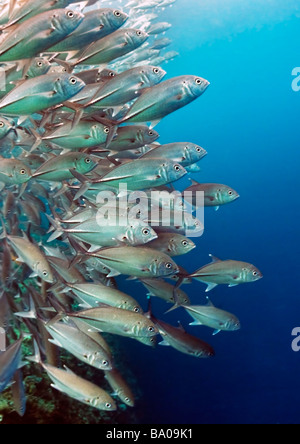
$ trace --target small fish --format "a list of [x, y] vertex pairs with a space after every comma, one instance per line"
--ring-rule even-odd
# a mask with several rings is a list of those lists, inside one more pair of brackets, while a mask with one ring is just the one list
[[[76, 73], [76, 76], [86, 83], [87, 87], [88, 85], [97, 84], [101, 84], [106, 82], [112, 80], [113, 77], [117, 76], [117, 72], [107, 68], [105, 69], [96, 69], [86, 70], [79, 73]], [[77, 99], [75, 97], [73, 100]]]
[[104, 84], [93, 98], [87, 105], [93, 105], [97, 104], [98, 107], [104, 107], [108, 106], [112, 107], [125, 104], [137, 98], [145, 88], [149, 88], [159, 83], [163, 79], [166, 74], [166, 72], [159, 67], [153, 66], [142, 66], [130, 69], [114, 77], [108, 82]]
[[32, 177], [39, 180], [46, 181], [56, 182], [60, 182], [71, 179], [74, 177], [70, 170], [75, 170], [81, 174], [86, 174], [94, 169], [98, 163], [96, 159], [91, 156], [87, 155], [83, 153], [71, 153], [58, 156], [53, 158], [44, 163], [41, 167], [36, 170]]
[[77, 11], [62, 9], [55, 10], [42, 13], [28, 20], [16, 27], [16, 29], [9, 32], [6, 38], [0, 43], [0, 61], [13, 61], [27, 59], [37, 56], [42, 53], [47, 49], [62, 40], [77, 28], [83, 20], [84, 15]]
[[124, 247], [106, 248], [94, 253], [86, 253], [87, 256], [96, 257], [108, 268], [112, 271], [109, 277], [116, 276], [122, 274], [130, 276], [146, 278], [151, 277], [167, 277], [175, 274], [179, 271], [177, 266], [173, 260], [168, 255], [149, 248], [137, 248], [128, 246]]
[[172, 144], [153, 146], [153, 149], [144, 155], [143, 158], [156, 158], [158, 157], [171, 159], [178, 162], [185, 168], [197, 163], [205, 157], [207, 153], [204, 149], [197, 145], [190, 143], [172, 143]]
[[262, 273], [254, 266], [248, 263], [230, 260], [223, 261], [211, 255], [212, 263], [201, 268], [189, 276], [208, 285], [206, 292], [210, 291], [219, 285], [227, 285], [230, 287], [234, 287], [241, 284], [251, 283], [259, 280], [263, 278]]
[[75, 266], [70, 266], [72, 265], [68, 260], [59, 258], [60, 257], [55, 257], [47, 256], [47, 260], [58, 274], [58, 275], [62, 277], [65, 282], [74, 283], [81, 283], [85, 282], [85, 278]]
[[12, 380], [15, 373], [18, 369], [21, 364], [22, 349], [23, 337], [8, 347], [4, 352], [0, 353], [0, 394], [4, 391]]
[[50, 283], [54, 283], [54, 277], [50, 266], [46, 258], [37, 245], [29, 241], [28, 237], [24, 233], [24, 237], [11, 236], [7, 235], [5, 229], [2, 236], [6, 237], [8, 241], [17, 255], [18, 255], [17, 262], [24, 263], [33, 271], [31, 277], [38, 276], [44, 281]]
[[145, 338], [152, 337], [158, 335], [158, 330], [150, 319], [141, 314], [130, 311], [107, 306], [103, 305], [103, 307], [94, 308], [74, 313], [67, 313], [66, 315], [71, 318], [75, 318], [80, 319], [92, 327], [96, 331], [104, 332], [132, 338], [140, 337]]
[[148, 39], [148, 34], [140, 30], [126, 28], [117, 31], [92, 44], [79, 55], [77, 61], [72, 65], [75, 66], [82, 64], [87, 65], [98, 65], [110, 63], [120, 57], [131, 52], [143, 44]]
[[37, 15], [41, 13], [54, 9], [61, 8], [65, 8], [69, 6], [72, 2], [72, 0], [45, 0], [42, 2], [39, 0], [28, 0], [22, 4], [20, 8], [15, 8], [9, 18], [9, 21], [3, 29], [5, 29], [17, 23], [21, 23], [28, 19]]
[[54, 340], [50, 340], [53, 344], [63, 348], [83, 362], [88, 364], [98, 369], [108, 371], [112, 370], [112, 363], [110, 358], [104, 349], [97, 344], [92, 338], [80, 330], [77, 326], [70, 322], [68, 323], [55, 322], [50, 322], [44, 326]]
[[93, 407], [99, 410], [110, 411], [115, 411], [117, 408], [115, 403], [108, 393], [96, 385], [80, 377], [68, 369], [64, 370], [55, 367], [48, 364], [42, 364], [43, 367], [52, 381], [51, 386], [57, 390], [70, 397], [91, 407]]
[[106, 286], [99, 283], [95, 284], [86, 283], [84, 284], [66, 284], [68, 289], [72, 290], [72, 291], [84, 304], [89, 305], [89, 308], [95, 308], [101, 304], [105, 304], [110, 306], [143, 314], [143, 310], [137, 301], [130, 296], [120, 291]]
[[208, 81], [199, 77], [191, 76], [181, 76], [165, 81], [142, 93], [142, 94], [133, 105], [127, 115], [120, 123], [129, 122], [152, 122], [152, 126], [154, 126], [163, 118], [175, 111], [189, 104], [199, 97], [205, 92], [209, 85]]
[[146, 288], [149, 292], [147, 297], [153, 297], [151, 296], [157, 297], [164, 300], [169, 303], [175, 304], [174, 291], [176, 294], [177, 303], [183, 305], [190, 305], [190, 300], [188, 296], [184, 291], [179, 288], [176, 289], [174, 286], [168, 283], [161, 279], [140, 279], [140, 281]]
[[159, 329], [160, 333], [164, 340], [158, 345], [171, 346], [176, 350], [188, 355], [198, 358], [210, 358], [216, 355], [215, 354], [214, 350], [210, 345], [194, 336], [193, 336], [186, 332], [182, 326], [178, 327], [173, 327], [173, 326], [155, 318], [154, 319], [153, 314], [151, 317]]
[[85, 194], [87, 190], [92, 190], [103, 191], [107, 190], [107, 186], [119, 189], [121, 183], [126, 183], [129, 190], [134, 191], [138, 191], [145, 190], [151, 187], [158, 186], [162, 186], [173, 182], [180, 179], [186, 174], [186, 170], [180, 165], [172, 161], [161, 159], [138, 159], [138, 160], [124, 164], [114, 169], [109, 173], [99, 179], [90, 179], [78, 176], [78, 174], [74, 174], [83, 184], [83, 186], [76, 195], [76, 199]]
[[22, 162], [18, 160], [14, 159], [5, 159], [0, 157], [0, 188], [2, 189], [6, 186], [26, 184], [31, 178], [32, 174], [29, 168]]
[[[146, 126], [138, 125], [131, 125], [118, 128], [116, 138], [109, 144], [108, 148], [111, 152], [118, 153], [124, 150], [132, 149], [138, 149], [157, 140], [160, 136], [156, 131]], [[144, 156], [145, 159], [148, 156]]]
[[164, 33], [172, 27], [173, 26], [169, 23], [165, 22], [159, 22], [161, 23], [157, 23], [150, 25], [147, 29], [147, 33], [150, 35], [154, 35], [156, 36]]
[[151, 48], [155, 50], [159, 50], [163, 49], [172, 44], [172, 40], [171, 40], [168, 38], [160, 38], [162, 39], [157, 39], [151, 46]]
[[238, 193], [234, 190], [226, 185], [216, 184], [201, 184], [193, 180], [192, 181], [192, 186], [186, 189], [185, 192], [192, 192], [192, 199], [188, 198], [186, 200], [190, 203], [197, 209], [196, 194], [198, 192], [204, 192], [204, 203], [205, 207], [214, 207], [217, 209], [221, 206], [235, 201], [240, 197]]
[[199, 326], [203, 325], [211, 328], [215, 330], [214, 335], [218, 334], [221, 331], [235, 331], [240, 330], [241, 326], [240, 321], [232, 314], [224, 311], [217, 308], [208, 300], [208, 305], [204, 306], [182, 306], [190, 315], [195, 321], [189, 325], [194, 326]]
[[72, 122], [67, 122], [63, 125], [60, 126], [49, 133], [47, 133], [40, 137], [37, 133], [36, 136], [38, 142], [43, 141], [56, 145], [67, 150], [77, 151], [80, 149], [90, 148], [105, 144], [111, 130], [107, 126], [97, 122], [83, 121], [82, 119], [74, 128]]
[[95, 10], [87, 12], [82, 22], [75, 31], [74, 31], [62, 41], [48, 49], [49, 52], [57, 53], [82, 50], [84, 48], [114, 32], [124, 24], [128, 18], [128, 15], [121, 11], [106, 8], [104, 9]]
[[0, 101], [0, 112], [6, 115], [20, 116], [21, 115], [28, 116], [35, 113], [38, 113], [50, 107], [53, 107], [68, 100], [80, 92], [85, 86], [84, 82], [72, 75], [66, 74], [54, 74], [50, 75], [45, 75], [30, 79], [27, 80], [15, 88], [6, 96]]
[[189, 239], [179, 234], [174, 233], [160, 233], [157, 239], [149, 243], [148, 247], [158, 250], [167, 254], [171, 257], [181, 256], [187, 254], [197, 247], [196, 246], [195, 243]]
[[134, 398], [132, 391], [120, 373], [117, 369], [114, 369], [110, 372], [105, 372], [105, 377], [107, 381], [111, 387], [114, 392], [115, 395], [119, 397], [120, 400], [128, 406], [130, 407], [134, 407], [135, 403]]

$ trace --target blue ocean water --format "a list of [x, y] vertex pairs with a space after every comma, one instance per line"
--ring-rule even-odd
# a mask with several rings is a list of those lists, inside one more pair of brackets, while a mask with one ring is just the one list
[[[212, 84], [204, 96], [188, 107], [166, 118], [157, 128], [161, 135], [160, 142], [191, 141], [201, 145], [210, 153], [202, 164], [202, 172], [191, 176], [199, 182], [216, 182], [228, 184], [238, 191], [242, 198], [217, 212], [205, 210], [205, 236], [196, 240], [198, 248], [178, 262], [191, 272], [208, 262], [210, 253], [221, 258], [243, 260], [254, 264], [264, 273], [264, 279], [254, 284], [233, 288], [219, 287], [210, 294], [214, 304], [237, 315], [242, 322], [242, 331], [233, 333], [222, 333], [212, 338], [210, 330], [200, 327], [188, 327], [190, 318], [178, 310], [163, 317], [165, 305], [154, 301], [154, 313], [174, 325], [180, 319], [188, 331], [211, 343], [216, 351], [216, 358], [207, 361], [197, 360], [165, 347], [152, 350], [137, 343], [124, 340], [123, 346], [128, 358], [128, 364], [139, 382], [143, 395], [137, 406], [139, 421], [146, 424], [283, 423], [300, 423], [298, 403], [300, 388], [300, 353], [292, 352], [292, 329], [300, 325], [299, 279], [299, 195], [299, 107], [300, 93], [292, 90], [292, 70], [300, 64], [299, 46], [300, 42], [299, 29], [300, 7], [298, 0], [188, 0], [178, 0], [175, 6], [166, 10], [165, 17], [174, 26], [168, 34], [173, 40], [173, 49], [181, 53], [179, 58], [165, 66], [169, 77], [185, 74], [195, 74], [207, 78]], [[196, 282], [185, 288], [194, 304], [205, 303], [203, 284]], [[143, 301], [145, 292], [136, 283], [126, 283], [127, 290]]]

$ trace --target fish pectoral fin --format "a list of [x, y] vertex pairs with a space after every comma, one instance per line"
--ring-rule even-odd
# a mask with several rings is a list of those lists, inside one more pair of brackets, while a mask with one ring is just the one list
[[56, 390], [62, 393], [65, 393], [62, 389], [55, 384], [51, 384], [51, 387]]
[[213, 336], [215, 336], [221, 332], [221, 330], [216, 330], [213, 332]]
[[159, 343], [159, 345], [164, 346], [169, 346], [171, 345], [167, 342], [168, 341], [164, 339], [164, 340]]
[[25, 262], [22, 258], [18, 257], [16, 260], [16, 262], [22, 263], [26, 263]]
[[231, 284], [230, 283], [229, 288], [232, 288], [237, 286], [240, 284]]
[[59, 343], [60, 342], [54, 339], [48, 339], [49, 342], [54, 345], [58, 347], [63, 348], [63, 346]]
[[157, 119], [159, 120], [152, 121], [150, 125], [150, 129], [152, 129], [156, 127], [161, 121], [161, 119]]
[[202, 326], [203, 324], [199, 321], [195, 321], [189, 324], [191, 326]]
[[38, 276], [37, 272], [33, 272], [29, 277], [31, 278], [35, 278], [38, 277]]
[[208, 285], [205, 291], [206, 293], [209, 292], [218, 286], [218, 284], [211, 283], [209, 284]]
[[64, 368], [68, 374], [75, 375], [75, 373], [65, 365], [64, 364]]
[[211, 259], [213, 264], [214, 263], [222, 262], [220, 259], [215, 256], [211, 254], [209, 256]]
[[111, 270], [109, 274], [108, 273], [107, 278], [111, 278], [116, 277], [121, 275], [121, 273], [115, 270]]
[[104, 183], [118, 180], [120, 180], [118, 181], [127, 179], [132, 178], [135, 176], [133, 175], [128, 175], [126, 176], [122, 176], [110, 178], [106, 178], [105, 180], [105, 177], [101, 179], [102, 180], [98, 182], [100, 183], [104, 182]]

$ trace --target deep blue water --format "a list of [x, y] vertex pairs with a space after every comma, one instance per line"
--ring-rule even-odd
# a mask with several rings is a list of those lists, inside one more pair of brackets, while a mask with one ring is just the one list
[[[241, 193], [241, 199], [217, 212], [206, 210], [206, 234], [197, 240], [198, 250], [179, 260], [190, 272], [209, 262], [208, 254], [212, 253], [222, 259], [237, 259], [255, 264], [264, 273], [264, 279], [254, 284], [233, 288], [219, 287], [211, 292], [212, 301], [219, 307], [236, 314], [242, 322], [242, 331], [234, 333], [222, 333], [214, 338], [207, 328], [188, 327], [189, 318], [181, 309], [163, 317], [165, 305], [155, 301], [154, 313], [174, 325], [180, 319], [188, 331], [211, 343], [215, 348], [217, 356], [209, 361], [196, 360], [165, 347], [152, 350], [132, 341], [123, 340], [129, 362], [144, 394], [136, 409], [141, 423], [149, 424], [282, 423], [300, 423], [299, 397], [300, 391], [300, 355], [291, 350], [292, 329], [300, 325], [299, 276], [299, 158], [300, 140], [299, 129], [300, 93], [292, 90], [292, 69], [300, 65], [299, 2], [295, 0], [252, 1], [248, 0], [178, 0], [177, 4], [165, 12], [165, 18], [173, 24], [173, 28], [168, 34], [174, 41], [172, 49], [180, 51], [180, 57], [165, 66], [169, 77], [185, 74], [194, 74], [207, 78], [212, 84], [204, 96], [191, 105], [165, 119], [157, 128], [161, 135], [160, 142], [191, 141], [201, 145], [210, 153], [202, 164], [202, 172], [191, 176], [200, 182], [216, 182], [228, 184]], [[202, 303], [205, 286], [197, 282], [185, 288], [194, 303]], [[125, 287], [142, 301], [145, 293], [137, 283], [126, 283]]]

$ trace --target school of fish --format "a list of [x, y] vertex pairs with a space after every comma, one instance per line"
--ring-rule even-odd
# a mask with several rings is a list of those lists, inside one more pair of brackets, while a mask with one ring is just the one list
[[[175, 193], [176, 181], [201, 169], [199, 165], [208, 152], [194, 143], [170, 140], [165, 146], [158, 143], [159, 133], [154, 129], [163, 119], [201, 97], [209, 87], [209, 81], [197, 75], [181, 75], [166, 80], [167, 73], [161, 66], [179, 54], [168, 49], [172, 42], [166, 35], [172, 24], [160, 22], [161, 12], [175, 4], [177, 0], [143, 0], [119, 1], [115, 9], [111, 2], [90, 0], [73, 3], [69, 0], [2, 0], [0, 7], [0, 192], [1, 229], [0, 244], [0, 332], [5, 333], [6, 342], [0, 353], [0, 393], [11, 389], [16, 410], [22, 417], [26, 410], [26, 397], [21, 368], [33, 361], [48, 375], [52, 387], [73, 399], [100, 410], [115, 411], [120, 403], [134, 407], [134, 388], [130, 387], [118, 368], [118, 361], [101, 333], [126, 337], [154, 348], [159, 342], [196, 358], [209, 358], [215, 355], [213, 347], [179, 327], [157, 318], [152, 312], [150, 297], [160, 298], [173, 309], [184, 310], [191, 316], [191, 325], [210, 327], [215, 333], [239, 330], [241, 326], [238, 317], [215, 307], [209, 299], [207, 305], [193, 305], [181, 285], [195, 280], [207, 285], [206, 293], [219, 285], [235, 286], [258, 281], [263, 275], [255, 266], [241, 260], [221, 260], [213, 256], [209, 264], [187, 272], [176, 264], [176, 257], [190, 253], [196, 248], [197, 238], [204, 225], [193, 215], [199, 204], [197, 192], [204, 196], [203, 206], [218, 208], [238, 200], [238, 192], [224, 184], [193, 182], [186, 191], [189, 198], [183, 199], [182, 191]], [[63, 366], [60, 356], [61, 348], [80, 361], [104, 373], [108, 387], [100, 387]], [[136, 295], [128, 295], [119, 289], [117, 277], [121, 275], [137, 281]], [[32, 356], [24, 356], [22, 344], [25, 339], [32, 344]], [[163, 220], [168, 207], [170, 219]], [[164, 193], [165, 201], [157, 192]]]

